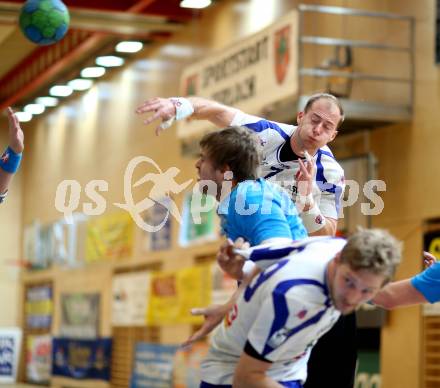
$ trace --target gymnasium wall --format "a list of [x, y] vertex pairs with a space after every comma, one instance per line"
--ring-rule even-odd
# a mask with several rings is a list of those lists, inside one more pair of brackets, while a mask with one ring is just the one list
[[[124, 68], [103, 79], [86, 94], [82, 94], [29, 125], [24, 124], [26, 136], [26, 155], [20, 175], [15, 179], [13, 189], [17, 194], [4, 205], [0, 232], [9, 238], [2, 239], [8, 247], [1, 255], [15, 255], [20, 248], [19, 239], [21, 228], [38, 218], [43, 223], [57, 220], [61, 215], [54, 207], [55, 192], [59, 183], [65, 179], [77, 180], [83, 189], [90, 180], [101, 179], [108, 182], [109, 190], [103, 194], [109, 212], [117, 210], [113, 203], [123, 201], [123, 180], [125, 168], [134, 156], [145, 155], [156, 161], [163, 171], [176, 165], [181, 171], [177, 179], [178, 183], [195, 178], [194, 160], [182, 158], [174, 127], [157, 136], [153, 135], [155, 124], [146, 127], [134, 112], [135, 107], [148, 97], [177, 95], [181, 68], [212, 50], [219, 49], [270, 24], [297, 3], [292, 1], [273, 1], [274, 7], [271, 14], [266, 0], [245, 2], [223, 1], [205, 12], [203, 18], [191, 24], [165, 46], [151, 46]], [[437, 148], [440, 138], [437, 128], [439, 99], [437, 69], [434, 63], [434, 1], [418, 2], [404, 1], [311, 1], [306, 3], [342, 6], [416, 16], [416, 92], [414, 119], [411, 124], [377, 128], [369, 132], [367, 144], [362, 151], [372, 151], [378, 159], [378, 177], [386, 182], [387, 191], [381, 194], [385, 204], [384, 213], [373, 218], [373, 225], [387, 228], [405, 242], [405, 260], [398, 273], [399, 278], [407, 277], [421, 270], [422, 226], [425, 219], [440, 216], [440, 202], [436, 201], [440, 186], [435, 174]], [[422, 332], [420, 307], [392, 311], [388, 324], [382, 331], [381, 372], [384, 388], [420, 388]], [[61, 274], [56, 278], [55, 305], [60, 292], [80, 289], [95, 290], [104, 293], [110, 289], [112, 267], [97, 264]], [[215, 252], [215, 244], [208, 246], [204, 252], [194, 252], [177, 247], [177, 228], [173, 228], [173, 250], [147, 257], [129, 259], [143, 264], [160, 265], [162, 269], [182, 268], [192, 262], [194, 255], [209, 255]], [[5, 308], [10, 314], [1, 316], [0, 320], [7, 319], [4, 324], [16, 324], [18, 317], [19, 294], [13, 283], [17, 275], [10, 266], [0, 277], [1, 287], [17, 296], [6, 299]], [[190, 332], [191, 327], [179, 328], [170, 326], [159, 333], [162, 342], [183, 340]], [[387, 34], [401, 38], [399, 29], [381, 30], [372, 25], [368, 31], [358, 31], [379, 40]], [[105, 336], [111, 333], [109, 299], [103, 301], [101, 331]], [[351, 142], [341, 136], [335, 143], [336, 155], [350, 156], [347, 150]], [[36, 275], [24, 275], [24, 283], [31, 284], [54, 277], [53, 271]], [[335, 33], [344, 35], [344, 25], [332, 26], [329, 18], [308, 28], [333, 28]], [[379, 89], [366, 86], [355, 90], [358, 96], [385, 96]], [[363, 68], [375, 68], [366, 53], [355, 64]], [[191, 56], [184, 56], [169, 49], [173, 45], [183, 45]], [[148, 185], [134, 193], [135, 200], [143, 199], [149, 190]], [[89, 200], [82, 192], [78, 210]], [[55, 310], [54, 332], [56, 333], [60, 314]], [[391, 70], [399, 64], [384, 56]], [[183, 198], [179, 195], [174, 198], [180, 207]], [[6, 225], [4, 219], [15, 220]]]
[[[423, 225], [425, 220], [438, 217], [440, 213], [440, 205], [438, 198], [439, 183], [437, 178], [437, 144], [440, 138], [437, 121], [439, 117], [438, 68], [435, 64], [434, 50], [435, 44], [435, 1], [429, 1], [417, 4], [410, 1], [398, 2], [388, 1], [389, 11], [415, 16], [416, 23], [415, 45], [416, 49], [415, 64], [416, 84], [413, 122], [407, 125], [398, 125], [376, 130], [372, 133], [372, 149], [379, 160], [379, 175], [387, 182], [387, 190], [383, 196], [385, 204], [384, 212], [374, 220], [374, 225], [387, 228], [404, 241], [405, 260], [398, 273], [398, 278], [406, 278], [420, 271], [422, 266], [420, 253], [423, 247]], [[384, 328], [382, 335], [383, 342], [381, 356], [384, 387], [412, 387], [423, 386], [421, 380], [423, 364], [422, 339], [423, 332], [420, 306], [406, 309], [401, 309], [391, 313], [389, 325]]]

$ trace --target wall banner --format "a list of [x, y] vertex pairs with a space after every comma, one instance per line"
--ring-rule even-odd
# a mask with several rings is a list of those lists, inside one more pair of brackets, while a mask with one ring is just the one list
[[110, 377], [111, 347], [111, 338], [103, 338], [95, 340], [76, 340], [64, 338], [54, 338], [52, 354], [52, 374], [77, 379], [97, 379], [109, 381]]

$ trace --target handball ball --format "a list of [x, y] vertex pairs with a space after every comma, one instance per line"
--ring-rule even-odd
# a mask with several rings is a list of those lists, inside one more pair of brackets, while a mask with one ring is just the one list
[[39, 45], [49, 45], [57, 42], [63, 38], [67, 31], [70, 19], [69, 13], [67, 8], [61, 0], [28, 0], [23, 6], [20, 13], [19, 21], [20, 27], [25, 36], [31, 41]]

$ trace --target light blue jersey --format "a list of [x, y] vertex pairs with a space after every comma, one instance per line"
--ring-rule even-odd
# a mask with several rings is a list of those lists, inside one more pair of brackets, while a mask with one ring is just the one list
[[274, 238], [286, 238], [292, 240], [298, 240], [307, 237], [307, 233], [294, 205], [286, 192], [278, 186], [259, 178], [259, 179], [240, 182], [231, 192], [227, 197], [223, 199], [218, 208], [218, 213], [221, 219], [222, 232], [229, 238], [234, 241], [240, 237], [249, 242], [251, 246], [257, 245], [267, 240]]

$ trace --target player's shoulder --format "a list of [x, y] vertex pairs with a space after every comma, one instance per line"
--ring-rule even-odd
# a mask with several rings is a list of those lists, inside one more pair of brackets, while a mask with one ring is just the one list
[[286, 139], [290, 137], [296, 128], [296, 126], [289, 124], [281, 123], [269, 120], [264, 118], [238, 111], [235, 115], [230, 125], [244, 126], [258, 133], [269, 131], [273, 131], [279, 134], [282, 138]]
[[317, 168], [323, 172], [326, 178], [333, 178], [338, 181], [343, 180], [344, 174], [344, 170], [340, 164], [336, 159], [328, 146], [325, 146], [317, 150], [316, 159]]
[[236, 190], [235, 196], [246, 197], [247, 198], [256, 196], [261, 197], [268, 194], [279, 195], [283, 194], [284, 190], [278, 185], [263, 178], [258, 178], [254, 180], [246, 180], [238, 183]]
[[331, 168], [343, 170], [339, 162], [338, 162], [330, 148], [326, 145], [320, 148], [319, 148], [316, 155], [317, 155], [317, 159], [320, 159], [323, 164], [324, 162], [326, 167]]

